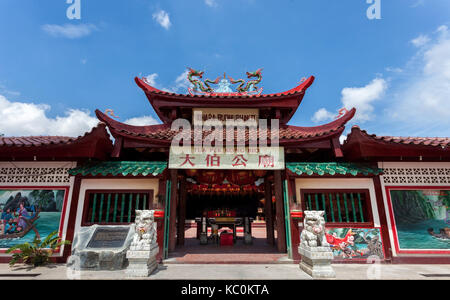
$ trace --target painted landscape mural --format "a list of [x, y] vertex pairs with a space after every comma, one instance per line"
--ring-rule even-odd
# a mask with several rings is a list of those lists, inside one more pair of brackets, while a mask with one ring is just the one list
[[380, 259], [384, 258], [383, 248], [380, 233], [380, 229], [376, 228], [327, 228], [326, 237], [327, 241], [330, 245], [333, 251], [334, 259], [338, 260], [359, 259], [366, 259], [372, 256], [376, 256]]
[[400, 249], [450, 249], [450, 219], [449, 215], [450, 199], [450, 190], [391, 190], [390, 193]]
[[0, 226], [0, 248], [8, 248], [14, 245], [26, 242], [31, 242], [36, 236], [44, 238], [52, 232], [59, 229], [65, 196], [65, 190], [25, 189], [21, 190], [0, 190], [0, 213], [1, 217]]

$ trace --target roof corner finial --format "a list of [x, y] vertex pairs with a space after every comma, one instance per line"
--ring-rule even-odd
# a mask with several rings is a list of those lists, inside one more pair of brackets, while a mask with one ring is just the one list
[[349, 112], [345, 107], [340, 109], [339, 109], [338, 113], [339, 113], [337, 117], [334, 119], [338, 119]]
[[105, 112], [105, 114], [117, 119], [119, 119], [119, 117], [115, 115], [113, 110], [111, 109], [106, 109]]

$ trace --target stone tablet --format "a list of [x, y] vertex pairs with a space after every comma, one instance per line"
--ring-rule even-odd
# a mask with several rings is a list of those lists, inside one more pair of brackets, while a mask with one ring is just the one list
[[116, 228], [98, 227], [95, 231], [90, 240], [86, 248], [119, 248], [123, 246], [127, 237], [129, 232], [129, 228]]

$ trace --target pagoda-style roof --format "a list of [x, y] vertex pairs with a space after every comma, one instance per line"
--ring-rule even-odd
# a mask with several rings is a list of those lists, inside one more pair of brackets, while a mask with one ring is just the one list
[[169, 123], [178, 118], [190, 119], [192, 115], [192, 108], [206, 108], [210, 107], [219, 108], [258, 108], [260, 112], [260, 118], [268, 119], [273, 118], [280, 119], [280, 124], [286, 124], [291, 118], [297, 109], [301, 102], [307, 89], [311, 86], [315, 78], [311, 76], [294, 88], [284, 92], [268, 94], [255, 94], [249, 95], [237, 93], [213, 93], [197, 95], [195, 94], [179, 94], [160, 90], [147, 83], [145, 79], [135, 78], [136, 83], [145, 93], [149, 101], [160, 119], [164, 123]]
[[[96, 110], [97, 117], [109, 127], [111, 133], [116, 139], [115, 149], [114, 153], [119, 153], [121, 147], [129, 148], [138, 147], [169, 147], [173, 138], [180, 131], [173, 131], [169, 124], [141, 126], [135, 126], [122, 123], [111, 118], [101, 111]], [[336, 149], [339, 148], [339, 138], [345, 128], [345, 125], [354, 115], [356, 111], [354, 108], [338, 119], [330, 123], [318, 126], [309, 127], [290, 126], [286, 125], [279, 128], [279, 142], [280, 146], [291, 147], [305, 147], [330, 148]], [[259, 129], [255, 132], [261, 136], [267, 135], [269, 145], [270, 143], [271, 129], [264, 133]], [[247, 130], [245, 137], [247, 143], [252, 133]], [[203, 138], [211, 134], [212, 131], [203, 131]], [[223, 136], [225, 144], [226, 136], [226, 129], [224, 129]], [[234, 140], [237, 141], [237, 134], [235, 129]], [[191, 141], [195, 139], [192, 131], [191, 136]]]
[[343, 148], [346, 157], [357, 160], [370, 158], [379, 160], [384, 159], [388, 160], [393, 159], [411, 159], [415, 160], [423, 158], [443, 159], [450, 160], [450, 138], [446, 137], [409, 137], [387, 136], [379, 136], [372, 134], [368, 134], [365, 130], [361, 130], [358, 126], [353, 126], [351, 132], [344, 143]]
[[104, 159], [108, 157], [112, 150], [112, 143], [106, 130], [106, 124], [100, 123], [90, 131], [79, 137], [55, 136], [37, 136], [15, 137], [0, 137], [0, 159], [17, 160], [17, 159], [34, 160], [56, 159], [67, 160], [89, 158]]

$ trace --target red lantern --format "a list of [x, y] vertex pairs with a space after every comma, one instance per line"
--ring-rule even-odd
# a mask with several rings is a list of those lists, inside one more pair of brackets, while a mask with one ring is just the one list
[[185, 172], [188, 178], [189, 177], [194, 177], [198, 174], [198, 170], [188, 169], [186, 170], [185, 171]]
[[255, 180], [255, 179], [252, 173], [247, 171], [232, 171], [229, 177], [228, 176], [229, 181], [236, 185], [245, 185], [254, 184]]
[[263, 170], [256, 170], [252, 172], [255, 174], [254, 175], [259, 178], [260, 178], [265, 176], [267, 172]]
[[223, 181], [225, 177], [225, 176], [224, 172], [216, 171], [204, 171], [200, 173], [199, 173], [196, 179], [201, 183], [204, 184], [221, 184]]
[[154, 211], [154, 218], [156, 219], [160, 219], [164, 218], [164, 210], [158, 209]]
[[303, 211], [297, 210], [291, 210], [290, 212], [291, 218], [295, 219], [299, 219], [303, 218]]

